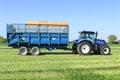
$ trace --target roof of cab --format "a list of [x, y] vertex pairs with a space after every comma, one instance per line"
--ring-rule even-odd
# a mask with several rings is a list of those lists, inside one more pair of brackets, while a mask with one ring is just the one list
[[81, 31], [78, 33], [90, 33], [94, 34], [96, 32], [90, 31]]

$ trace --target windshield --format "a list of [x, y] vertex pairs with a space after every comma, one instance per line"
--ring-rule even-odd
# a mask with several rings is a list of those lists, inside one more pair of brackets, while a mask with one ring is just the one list
[[94, 40], [94, 34], [92, 33], [81, 33], [80, 35], [80, 39], [87, 39]]

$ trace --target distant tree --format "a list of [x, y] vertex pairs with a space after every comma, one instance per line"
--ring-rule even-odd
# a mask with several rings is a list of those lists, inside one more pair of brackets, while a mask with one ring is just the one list
[[113, 35], [109, 35], [108, 37], [108, 41], [109, 43], [113, 43], [117, 41], [117, 36], [112, 34]]
[[0, 43], [5, 43], [6, 42], [6, 38], [5, 38], [1, 36], [0, 37]]
[[120, 44], [120, 40], [118, 40], [119, 45]]

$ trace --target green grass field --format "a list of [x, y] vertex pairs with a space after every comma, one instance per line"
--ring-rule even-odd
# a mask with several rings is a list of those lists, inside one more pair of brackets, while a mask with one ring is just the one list
[[112, 55], [107, 56], [103, 55], [96, 55], [82, 56], [78, 54], [77, 55], [71, 54], [71, 51], [56, 50], [51, 52], [48, 51], [43, 49], [42, 52], [43, 52], [42, 55], [38, 56], [30, 56], [32, 55], [26, 56], [22, 56], [18, 55], [18, 50], [10, 47], [8, 47], [4, 44], [0, 44], [0, 80], [7, 80], [5, 79], [12, 80], [27, 80], [25, 79], [32, 80], [72, 80], [120, 80], [120, 45], [110, 45], [112, 51]]

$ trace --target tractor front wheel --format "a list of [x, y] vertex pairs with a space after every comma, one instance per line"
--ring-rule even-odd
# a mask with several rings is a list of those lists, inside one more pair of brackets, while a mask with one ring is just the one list
[[101, 47], [100, 52], [102, 55], [110, 55], [111, 49], [110, 50], [109, 46], [105, 45]]
[[90, 43], [86, 42], [81, 42], [83, 43], [78, 44], [77, 48], [77, 52], [82, 55], [87, 55], [91, 54], [92, 47]]

